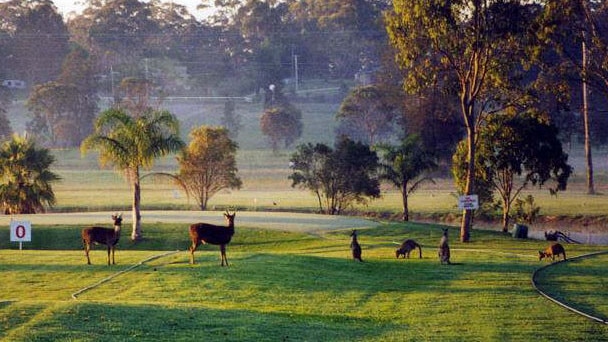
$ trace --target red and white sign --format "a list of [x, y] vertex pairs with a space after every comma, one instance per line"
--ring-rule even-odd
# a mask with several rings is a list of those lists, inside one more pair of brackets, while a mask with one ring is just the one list
[[28, 221], [10, 221], [10, 242], [31, 242], [31, 223]]
[[478, 209], [479, 207], [478, 195], [462, 195], [464, 196], [459, 196], [458, 204], [458, 208], [464, 210], [469, 210]]

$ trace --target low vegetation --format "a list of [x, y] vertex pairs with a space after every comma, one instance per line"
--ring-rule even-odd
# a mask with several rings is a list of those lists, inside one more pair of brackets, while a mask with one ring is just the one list
[[[0, 273], [3, 279], [0, 303], [0, 339], [10, 341], [55, 340], [151, 340], [264, 341], [315, 340], [331, 341], [510, 340], [603, 340], [608, 333], [608, 327], [570, 312], [548, 301], [536, 293], [530, 282], [532, 272], [545, 263], [538, 260], [538, 251], [546, 246], [547, 242], [515, 239], [496, 232], [473, 230], [473, 242], [464, 244], [450, 239], [452, 265], [439, 265], [437, 246], [442, 234], [441, 226], [410, 223], [391, 223], [358, 230], [364, 263], [354, 262], [349, 248], [351, 228], [312, 235], [239, 226], [229, 248], [231, 267], [219, 267], [217, 246], [205, 246], [196, 255], [197, 265], [189, 265], [187, 224], [145, 224], [146, 239], [136, 245], [122, 240], [116, 252], [117, 266], [106, 266], [104, 248], [91, 251], [92, 265], [87, 265], [79, 240], [80, 226], [57, 225], [37, 227], [37, 238], [21, 252], [8, 243], [5, 231], [0, 237]], [[605, 256], [557, 265], [541, 275], [542, 285], [561, 298], [597, 315], [608, 316], [608, 295], [601, 279], [608, 269]], [[404, 238], [415, 238], [423, 247], [423, 258], [395, 259], [395, 251]], [[178, 252], [150, 261], [80, 294], [75, 301], [71, 294], [153, 256], [178, 250]], [[569, 258], [599, 250], [598, 246], [566, 245]], [[457, 229], [450, 229], [451, 236], [457, 236]]]

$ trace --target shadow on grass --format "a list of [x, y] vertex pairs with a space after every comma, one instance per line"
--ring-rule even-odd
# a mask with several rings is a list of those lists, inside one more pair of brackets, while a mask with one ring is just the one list
[[56, 340], [111, 341], [178, 341], [182, 340], [197, 341], [339, 341], [359, 340], [377, 336], [383, 332], [395, 329], [393, 324], [346, 316], [270, 313], [246, 309], [212, 309], [193, 306], [134, 305], [91, 303], [77, 303], [59, 308], [49, 317], [33, 323], [27, 333], [10, 336], [12, 340]]

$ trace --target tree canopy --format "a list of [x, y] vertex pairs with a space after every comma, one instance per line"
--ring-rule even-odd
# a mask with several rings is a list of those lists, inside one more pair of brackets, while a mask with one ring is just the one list
[[191, 141], [186, 149], [182, 150], [177, 158], [180, 167], [178, 178], [185, 187], [187, 192], [195, 198], [201, 210], [206, 210], [209, 199], [219, 191], [223, 189], [239, 189], [243, 183], [237, 175], [236, 156], [238, 145], [230, 139], [229, 134], [226, 128], [201, 126], [195, 129], [190, 133]]
[[1, 172], [0, 193], [0, 206], [5, 214], [31, 214], [45, 212], [45, 206], [53, 206], [56, 201], [52, 185], [60, 180], [59, 176], [51, 171], [50, 168], [55, 159], [48, 149], [37, 147], [34, 141], [26, 137], [13, 135], [12, 139], [4, 142], [0, 148], [0, 168]]
[[377, 174], [378, 158], [376, 153], [370, 150], [368, 146], [359, 142], [355, 142], [347, 138], [342, 138], [333, 149], [324, 144], [303, 144], [298, 146], [295, 153], [290, 157], [293, 172], [288, 178], [292, 180], [292, 187], [300, 187], [312, 191], [317, 197], [320, 211], [332, 215], [340, 213], [354, 203], [365, 203], [369, 199], [380, 197], [379, 179]]
[[[489, 195], [481, 197], [482, 201], [492, 201], [492, 195], [497, 195], [502, 209], [503, 225], [503, 231], [507, 231], [513, 202], [517, 199], [523, 189], [529, 185], [540, 186], [544, 185], [548, 180], [553, 179], [556, 184], [550, 189], [554, 192], [566, 189], [568, 179], [572, 172], [572, 168], [567, 162], [568, 156], [563, 150], [562, 145], [558, 138], [557, 129], [537, 114], [530, 112], [526, 112], [518, 115], [501, 114], [491, 116], [488, 121], [479, 132], [476, 161], [479, 165], [476, 169], [480, 190]], [[464, 159], [462, 154], [465, 149], [459, 149], [454, 158], [453, 170], [458, 189], [462, 189], [464, 181]]]

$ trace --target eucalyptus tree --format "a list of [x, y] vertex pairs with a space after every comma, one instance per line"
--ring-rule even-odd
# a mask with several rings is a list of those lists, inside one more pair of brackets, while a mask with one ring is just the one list
[[0, 3], [0, 29], [8, 34], [8, 45], [9, 51], [1, 62], [10, 73], [6, 75], [11, 79], [25, 80], [28, 85], [38, 84], [54, 80], [59, 74], [62, 63], [69, 50], [68, 44], [69, 38], [68, 31], [63, 19], [51, 0], [11, 0]]
[[417, 135], [410, 135], [403, 139], [400, 145], [379, 145], [375, 148], [380, 152], [381, 159], [380, 168], [380, 178], [388, 181], [394, 186], [398, 188], [401, 193], [402, 197], [403, 212], [402, 217], [403, 221], [409, 221], [409, 208], [408, 201], [409, 195], [416, 191], [424, 182], [435, 182], [428, 172], [437, 167], [436, 163], [433, 156], [427, 152], [422, 144], [422, 139]]
[[[463, 190], [467, 196], [475, 193], [475, 140], [479, 126], [489, 112], [513, 102], [517, 98], [508, 98], [503, 88], [510, 85], [509, 80], [517, 79], [517, 72], [522, 69], [519, 62], [526, 46], [528, 27], [537, 5], [522, 5], [520, 1], [496, 1], [466, 0], [455, 1], [435, 0], [395, 0], [392, 13], [387, 14], [386, 26], [391, 44], [395, 47], [397, 61], [407, 72], [403, 82], [409, 92], [418, 92], [438, 84], [453, 91], [459, 98], [462, 120], [466, 129], [467, 143], [467, 171], [466, 184]], [[460, 232], [460, 240], [466, 242], [470, 240], [470, 230], [472, 226], [472, 210], [464, 210]]]
[[361, 141], [372, 146], [388, 138], [393, 132], [395, 119], [399, 112], [400, 104], [390, 88], [381, 87], [377, 85], [369, 85], [355, 88], [351, 91], [343, 101], [336, 115], [336, 119], [340, 121], [340, 123], [338, 135], [343, 134], [350, 137], [354, 140]]
[[156, 111], [150, 109], [134, 117], [123, 110], [118, 108], [111, 108], [101, 113], [95, 123], [94, 132], [81, 143], [81, 151], [85, 153], [93, 148], [99, 152], [99, 160], [102, 166], [111, 165], [123, 172], [133, 191], [132, 211], [133, 225], [131, 240], [136, 241], [141, 239], [141, 224], [140, 205], [141, 199], [140, 168], [152, 168], [155, 159], [181, 150], [184, 144], [179, 135], [179, 123], [175, 116], [167, 111]]
[[94, 119], [97, 109], [97, 88], [94, 76], [94, 63], [88, 53], [78, 45], [74, 45], [64, 61], [61, 72], [56, 81], [48, 82], [34, 86], [26, 103], [27, 107], [32, 115], [32, 119], [26, 124], [27, 131], [36, 132], [38, 141], [53, 147], [71, 147], [78, 146], [85, 137], [91, 133]]
[[[587, 193], [595, 194], [592, 152], [592, 128], [598, 129], [599, 137], [603, 137], [606, 127], [600, 127], [602, 114], [596, 115], [597, 119], [592, 125], [592, 116], [589, 112], [587, 87], [591, 87], [603, 95], [606, 102], [608, 95], [608, 3], [604, 1], [580, 0], [545, 0], [542, 14], [539, 18], [538, 23], [537, 36], [541, 45], [535, 46], [537, 57], [558, 72], [561, 77], [573, 76], [582, 83], [582, 99], [583, 105], [581, 109], [583, 120], [587, 174]], [[551, 53], [557, 53], [560, 58], [546, 58], [547, 50]]]
[[45, 212], [45, 206], [51, 206], [55, 204], [56, 200], [52, 185], [60, 180], [59, 176], [51, 171], [51, 167], [55, 159], [48, 149], [37, 147], [33, 140], [26, 137], [15, 135], [9, 140], [4, 142], [0, 147], [0, 168], [1, 172], [0, 193], [0, 206], [5, 214], [31, 214]]

